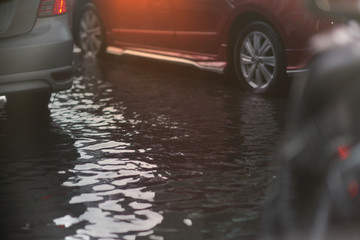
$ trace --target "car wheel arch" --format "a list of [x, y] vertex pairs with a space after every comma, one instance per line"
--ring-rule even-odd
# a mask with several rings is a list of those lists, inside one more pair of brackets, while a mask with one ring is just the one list
[[228, 32], [227, 37], [228, 43], [227, 41], [228, 49], [228, 57], [232, 58], [231, 57], [231, 52], [234, 47], [234, 45], [235, 39], [240, 30], [246, 26], [247, 25], [253, 22], [263, 22], [271, 26], [277, 34], [278, 35], [280, 40], [280, 44], [285, 48], [285, 45], [282, 39], [283, 39], [283, 35], [281, 30], [275, 27], [274, 24], [265, 17], [260, 14], [253, 12], [247, 12], [249, 13], [244, 13], [240, 15], [239, 15], [233, 20]]
[[[227, 58], [228, 65], [226, 70], [230, 75], [231, 79], [238, 79], [235, 68], [234, 61], [236, 44], [239, 34], [242, 34], [243, 29], [247, 29], [249, 25], [258, 24], [260, 23], [267, 26], [273, 30], [273, 34], [275, 34], [278, 41], [279, 46], [283, 53], [280, 55], [282, 56], [280, 61], [282, 64], [280, 65], [282, 70], [283, 74], [276, 74], [279, 76], [285, 76], [286, 69], [283, 69], [284, 66], [286, 68], [287, 61], [285, 51], [285, 46], [279, 33], [272, 23], [264, 17], [258, 14], [254, 13], [249, 13], [240, 16], [236, 18], [230, 28], [228, 35], [228, 39]], [[275, 93], [277, 92], [279, 93], [283, 90], [276, 91], [272, 86], [270, 91], [262, 92], [266, 95]], [[280, 85], [276, 83], [270, 85]], [[285, 89], [288, 87], [286, 86], [283, 88]], [[276, 82], [280, 82], [277, 79]]]

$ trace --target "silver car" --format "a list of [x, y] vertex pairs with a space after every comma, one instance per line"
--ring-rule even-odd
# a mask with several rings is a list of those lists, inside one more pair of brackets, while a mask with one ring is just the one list
[[7, 100], [7, 108], [11, 110], [20, 106], [24, 107], [47, 108], [52, 92], [69, 89], [72, 84], [73, 42], [68, 21], [66, 0], [0, 0], [0, 95], [5, 95]]

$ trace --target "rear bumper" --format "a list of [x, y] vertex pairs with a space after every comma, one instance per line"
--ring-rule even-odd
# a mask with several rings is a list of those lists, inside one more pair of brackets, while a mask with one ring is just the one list
[[1, 95], [13, 92], [22, 91], [47, 89], [53, 91], [65, 90], [71, 87], [72, 83], [73, 42], [69, 28], [68, 21], [66, 14], [61, 16], [38, 19], [32, 31], [28, 33], [14, 37], [0, 39], [0, 93]]
[[[68, 67], [63, 67], [54, 69], [44, 70], [22, 73], [15, 74], [11, 74], [0, 76], [0, 95], [3, 95], [11, 93], [27, 91], [44, 90], [49, 90], [53, 92], [64, 90], [71, 88], [72, 84], [72, 66]], [[58, 75], [65, 76], [60, 79], [57, 77]]]

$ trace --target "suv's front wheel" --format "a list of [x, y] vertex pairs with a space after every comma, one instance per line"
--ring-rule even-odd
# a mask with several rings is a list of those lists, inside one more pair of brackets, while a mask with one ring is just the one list
[[286, 85], [286, 70], [284, 49], [276, 32], [270, 25], [264, 22], [252, 22], [243, 28], [236, 36], [232, 56], [233, 57], [232, 62], [235, 74], [237, 79], [244, 88], [253, 92], [263, 94], [270, 94], [276, 92], [281, 89]]

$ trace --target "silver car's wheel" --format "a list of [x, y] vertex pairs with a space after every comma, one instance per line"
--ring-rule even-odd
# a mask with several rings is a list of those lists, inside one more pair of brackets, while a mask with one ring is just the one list
[[286, 68], [285, 63], [284, 50], [280, 41], [276, 33], [268, 24], [261, 22], [253, 22], [245, 27], [238, 35], [236, 39], [233, 56], [234, 58], [233, 66], [235, 69], [236, 77], [245, 88], [256, 93], [266, 94], [274, 92], [282, 88], [281, 84], [284, 85]]
[[84, 7], [80, 15], [78, 24], [78, 34], [77, 39], [81, 49], [85, 53], [90, 53], [88, 54], [98, 55], [102, 53], [104, 49], [105, 40], [104, 33], [101, 21], [96, 11], [94, 6], [90, 4], [84, 5]]

